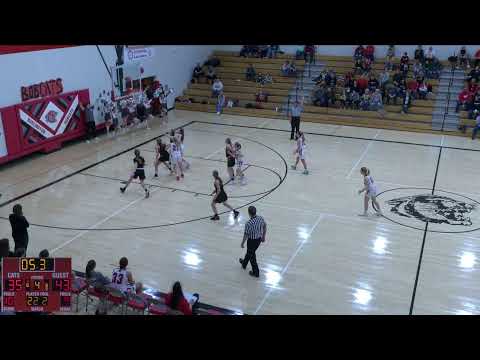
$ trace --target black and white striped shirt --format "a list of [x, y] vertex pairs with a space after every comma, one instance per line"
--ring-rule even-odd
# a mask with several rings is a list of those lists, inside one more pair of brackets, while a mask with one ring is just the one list
[[265, 226], [265, 222], [263, 218], [264, 217], [258, 216], [256, 215], [248, 221], [245, 225], [245, 229], [244, 236], [245, 236], [249, 239], [259, 239], [263, 237], [263, 233]]

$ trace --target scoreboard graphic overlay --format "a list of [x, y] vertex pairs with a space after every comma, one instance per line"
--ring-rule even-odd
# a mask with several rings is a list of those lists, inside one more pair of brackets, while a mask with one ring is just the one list
[[71, 258], [2, 258], [2, 311], [31, 312], [67, 312], [71, 311], [71, 285], [72, 281]]

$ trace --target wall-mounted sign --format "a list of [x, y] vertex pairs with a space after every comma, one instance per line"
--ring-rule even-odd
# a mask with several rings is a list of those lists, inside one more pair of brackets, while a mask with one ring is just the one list
[[154, 55], [154, 51], [153, 47], [142, 47], [134, 46], [136, 47], [128, 46], [124, 49], [125, 53], [124, 56], [124, 60], [127, 62], [132, 62], [155, 56]]
[[48, 81], [26, 87], [21, 87], [21, 93], [22, 101], [25, 101], [33, 99], [38, 98], [57, 95], [61, 94], [63, 91], [63, 83], [61, 78], [57, 78], [59, 79], [53, 80], [53, 79]]

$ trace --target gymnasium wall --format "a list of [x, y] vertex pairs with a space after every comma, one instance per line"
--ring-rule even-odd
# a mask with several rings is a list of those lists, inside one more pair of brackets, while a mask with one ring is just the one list
[[[324, 55], [353, 56], [354, 49], [359, 45], [317, 45], [319, 54]], [[461, 45], [432, 45], [438, 58], [445, 61], [449, 56], [459, 52]], [[407, 51], [412, 58], [417, 45], [396, 45], [396, 56], [400, 55]], [[222, 45], [215, 48], [216, 50], [235, 51], [239, 51], [242, 45]], [[294, 53], [299, 48], [304, 46], [294, 45], [280, 45], [280, 49], [288, 53]], [[388, 45], [376, 45], [376, 55], [381, 57], [385, 56]], [[467, 49], [471, 56], [480, 48], [480, 45], [468, 45]], [[426, 51], [430, 45], [423, 45], [424, 50]]]
[[[20, 88], [52, 79], [63, 78], [64, 92], [86, 88], [90, 89], [90, 98], [92, 102], [102, 90], [111, 90], [111, 80], [108, 74], [96, 47], [90, 45], [46, 50], [0, 55], [0, 78], [2, 82], [0, 90], [0, 108], [21, 102]], [[154, 56], [140, 62], [145, 69], [144, 77], [156, 75], [161, 82], [175, 89], [175, 95], [181, 94], [190, 79], [193, 68], [198, 61], [203, 62], [214, 47], [201, 45], [187, 46], [167, 45], [169, 46], [154, 46]], [[101, 45], [100, 47], [108, 67], [115, 65], [116, 55], [113, 45]], [[174, 98], [170, 97], [168, 106], [173, 106]]]

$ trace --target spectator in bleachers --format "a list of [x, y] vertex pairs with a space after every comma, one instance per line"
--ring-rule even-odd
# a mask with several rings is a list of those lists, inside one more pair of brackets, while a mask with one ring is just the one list
[[200, 64], [201, 63], [197, 63], [197, 64], [193, 71], [192, 79], [192, 83], [198, 83], [201, 77], [205, 75], [203, 70]]
[[220, 79], [215, 79], [215, 80], [212, 86], [212, 97], [216, 97], [222, 92], [224, 87], [222, 81], [221, 83]]
[[[468, 86], [467, 86], [459, 93], [456, 106], [456, 113], [458, 113], [459, 112], [461, 107], [465, 107], [465, 106], [473, 96], [471, 95], [474, 95], [470, 91]], [[470, 109], [466, 109], [464, 110], [468, 110]]]
[[406, 114], [411, 105], [412, 98], [411, 95], [410, 90], [408, 90], [405, 92], [405, 96], [404, 94], [402, 104], [402, 109], [401, 113], [404, 114]]
[[213, 81], [217, 78], [216, 76], [216, 72], [213, 66], [208, 66], [208, 68], [206, 76], [207, 82], [208, 84], [212, 84]]
[[373, 62], [374, 62], [374, 57], [375, 47], [373, 45], [369, 45], [365, 48], [364, 52], [364, 56], [369, 59]]
[[270, 45], [268, 49], [267, 57], [268, 56], [270, 58], [276, 58], [278, 53], [280, 49], [279, 50], [279, 45]]
[[268, 102], [268, 98], [269, 94], [265, 91], [266, 90], [260, 89], [256, 95], [256, 101], [259, 102]]
[[430, 46], [425, 54], [425, 63], [429, 66], [430, 66], [434, 63], [435, 59], [435, 52], [432, 46]]
[[426, 83], [424, 82], [420, 82], [418, 88], [418, 95], [419, 99], [423, 99], [422, 100], [426, 99], [428, 92], [428, 87]]
[[18, 248], [24, 248], [26, 253], [27, 249], [29, 240], [28, 231], [29, 224], [27, 220], [23, 214], [23, 210], [21, 204], [16, 204], [13, 208], [12, 213], [9, 217], [10, 222], [12, 230], [12, 236], [15, 244], [14, 251], [15, 253]]
[[416, 80], [412, 80], [407, 83], [407, 89], [409, 89], [412, 97], [412, 99], [416, 99], [418, 94], [418, 89], [419, 85], [417, 81]]
[[269, 46], [267, 45], [259, 45], [258, 48], [258, 55], [260, 58], [264, 58], [267, 57]]
[[243, 45], [240, 51], [239, 56], [242, 57], [247, 57], [249, 54], [250, 50], [248, 45]]
[[419, 61], [419, 62], [423, 64], [425, 56], [424, 55], [424, 49], [423, 51], [422, 45], [418, 45], [418, 46], [414, 53], [414, 59]]
[[329, 86], [331, 87], [327, 87], [326, 91], [327, 101], [327, 108], [330, 103], [333, 107], [335, 104], [336, 96], [334, 87]]
[[296, 70], [295, 66], [293, 62], [291, 63], [287, 60], [282, 66], [281, 71], [283, 76], [295, 76], [296, 74]]
[[395, 46], [390, 44], [387, 50], [386, 55], [385, 69], [389, 71], [390, 71], [393, 69], [393, 65], [395, 54]]
[[406, 63], [402, 63], [404, 64], [400, 64], [400, 70], [402, 74], [403, 78], [407, 78], [409, 70], [409, 65]]
[[363, 72], [363, 57], [358, 57], [360, 58], [356, 58], [354, 64], [354, 74], [362, 74]]
[[474, 65], [475, 67], [479, 65], [480, 63], [480, 49], [476, 51], [474, 57], [474, 61], [475, 59]]
[[198, 294], [193, 294], [195, 301], [192, 305], [185, 299], [180, 282], [176, 281], [173, 285], [171, 292], [166, 295], [165, 300], [165, 304], [173, 310], [177, 310], [184, 315], [194, 315], [198, 302], [198, 298], [199, 300]]
[[424, 76], [424, 69], [422, 63], [417, 59], [414, 64], [413, 67], [413, 74], [416, 79], [418, 75], [423, 76]]
[[477, 133], [480, 129], [480, 114], [477, 114], [476, 118], [476, 122], [475, 126], [472, 131], [472, 140], [475, 140]]
[[337, 82], [337, 77], [336, 73], [333, 69], [329, 69], [327, 73], [325, 79], [327, 86], [336, 86]]
[[370, 58], [364, 57], [362, 63], [362, 71], [363, 75], [368, 75], [370, 72], [372, 68], [372, 61]]
[[384, 109], [382, 97], [382, 95], [380, 91], [380, 89], [376, 89], [371, 97], [370, 102], [370, 110], [373, 111], [379, 111], [383, 116], [384, 112], [383, 109]]
[[355, 49], [354, 54], [354, 60], [361, 59], [364, 57], [364, 53], [365, 49], [363, 46], [364, 45], [360, 45]]
[[353, 83], [354, 79], [353, 78], [353, 74], [350, 72], [349, 72], [345, 74], [344, 81], [344, 87], [349, 88], [353, 87]]
[[362, 76], [357, 80], [356, 81], [356, 86], [357, 90], [362, 97], [365, 91], [368, 87], [368, 80], [363, 76]]
[[368, 89], [366, 89], [360, 99], [360, 103], [359, 105], [361, 110], [368, 111], [370, 106], [370, 97], [371, 99], [370, 93]]
[[404, 53], [400, 60], [400, 64], [409, 64], [409, 57], [407, 52], [404, 52]]
[[323, 107], [328, 106], [328, 101], [326, 87], [323, 83], [319, 83], [314, 89], [313, 94], [313, 102], [314, 106], [319, 106]]
[[460, 51], [458, 55], [458, 59], [459, 67], [465, 70], [470, 67], [469, 55], [467, 51], [465, 46], [462, 46]]
[[255, 80], [256, 72], [254, 66], [253, 68], [253, 64], [249, 64], [249, 65], [246, 69], [246, 80], [249, 81], [253, 81]]
[[472, 96], [472, 100], [471, 101], [466, 107], [468, 107], [468, 117], [469, 119], [473, 119], [475, 118], [477, 113], [480, 112], [480, 92], [478, 92]]
[[478, 82], [480, 78], [480, 66], [475, 66], [475, 68], [471, 70], [466, 78], [466, 81], [470, 82], [472, 79]]
[[369, 92], [374, 92], [378, 87], [379, 89], [379, 82], [375, 77], [373, 74], [371, 75], [370, 76], [368, 82], [368, 89], [371, 91]]
[[340, 103], [340, 107], [343, 109], [347, 108], [346, 107], [347, 97], [347, 93], [351, 92], [349, 88], [340, 88], [340, 93], [337, 97], [338, 102]]
[[387, 71], [383, 71], [379, 76], [379, 86], [382, 91], [384, 90], [385, 85], [390, 79], [390, 73]]
[[224, 94], [222, 90], [218, 95], [217, 97], [216, 106], [216, 111], [217, 115], [221, 115], [226, 102], [226, 99]]
[[403, 79], [403, 75], [400, 71], [400, 68], [397, 68], [392, 78], [393, 82], [393, 83], [395, 86], [399, 86], [399, 85]]
[[385, 91], [386, 103], [389, 104], [391, 103], [392, 101], [395, 106], [397, 102], [398, 92], [398, 88], [392, 83], [394, 82], [388, 82], [385, 87]]
[[468, 86], [468, 90], [469, 88], [470, 93], [474, 94], [476, 93], [478, 89], [478, 85], [476, 80], [474, 79], [473, 79], [469, 82]]
[[315, 45], [305, 45], [304, 48], [304, 58], [306, 62], [311, 63], [309, 64], [315, 63]]

